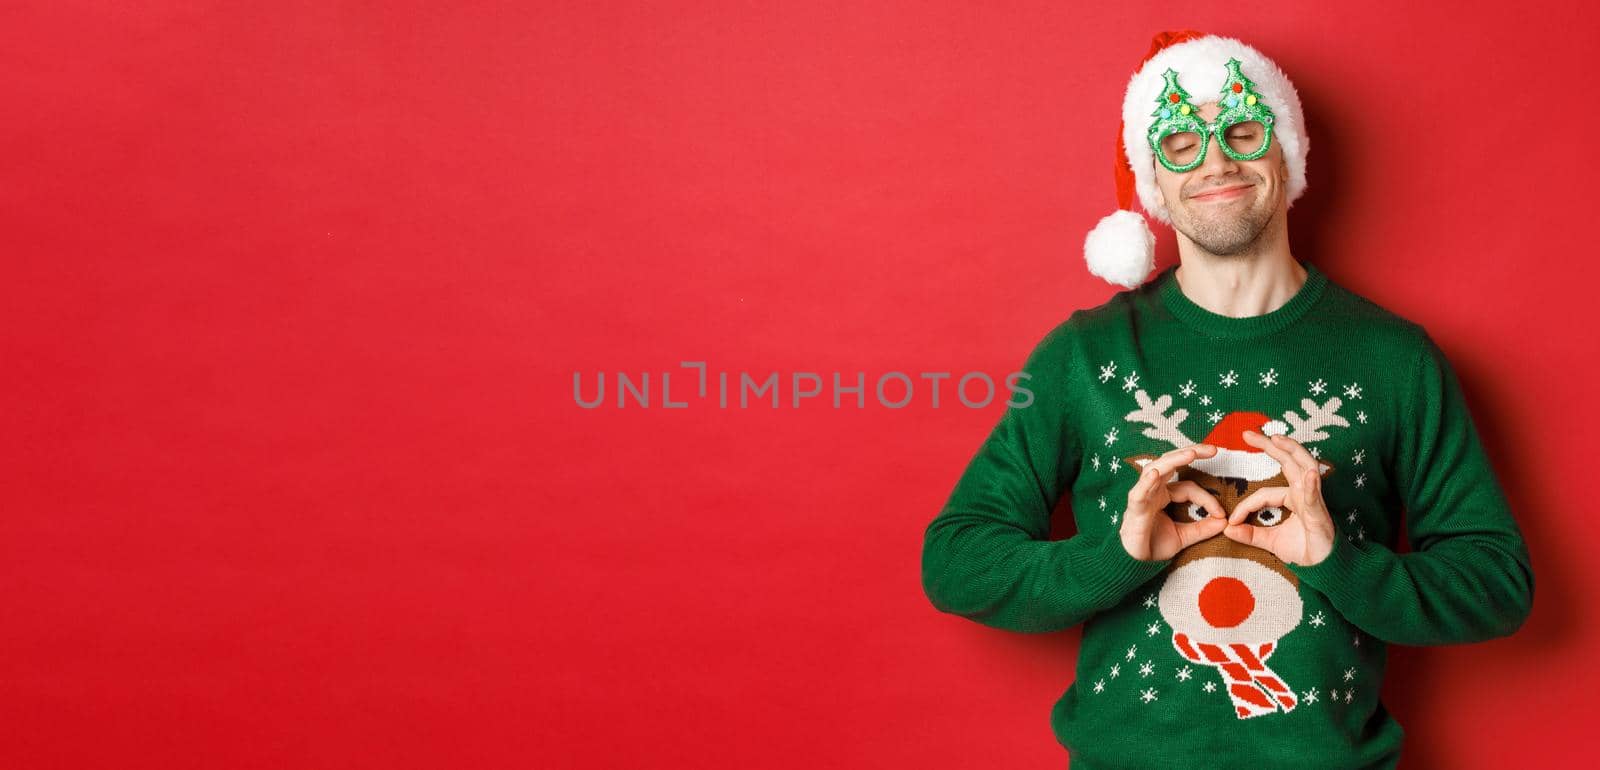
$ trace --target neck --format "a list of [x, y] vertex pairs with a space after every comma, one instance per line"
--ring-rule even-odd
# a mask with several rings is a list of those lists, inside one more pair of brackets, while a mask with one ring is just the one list
[[1177, 239], [1180, 263], [1174, 274], [1184, 295], [1196, 304], [1214, 313], [1237, 318], [1260, 315], [1273, 311], [1291, 299], [1306, 280], [1306, 271], [1289, 251], [1285, 216], [1279, 211], [1251, 244], [1239, 252], [1225, 255], [1212, 254], [1179, 232]]

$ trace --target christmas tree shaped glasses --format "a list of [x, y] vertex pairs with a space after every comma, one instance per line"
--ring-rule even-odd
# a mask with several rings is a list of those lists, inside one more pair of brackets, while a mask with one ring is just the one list
[[1217, 137], [1219, 146], [1228, 157], [1242, 161], [1258, 159], [1270, 149], [1274, 115], [1261, 99], [1253, 83], [1239, 71], [1240, 61], [1231, 58], [1227, 61], [1228, 79], [1221, 92], [1220, 104], [1223, 109], [1211, 123], [1202, 122], [1188, 94], [1178, 82], [1178, 73], [1169, 67], [1164, 73], [1164, 90], [1157, 99], [1159, 107], [1151, 114], [1155, 119], [1148, 132], [1148, 139], [1158, 161], [1176, 174], [1189, 171], [1203, 164], [1212, 135]]

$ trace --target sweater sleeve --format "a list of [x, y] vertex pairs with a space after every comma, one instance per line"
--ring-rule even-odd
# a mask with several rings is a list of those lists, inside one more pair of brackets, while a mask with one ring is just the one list
[[1076, 332], [1070, 318], [1047, 335], [1027, 358], [1018, 385], [1031, 393], [1031, 401], [1019, 393], [965, 468], [943, 509], [925, 529], [922, 556], [922, 580], [925, 593], [936, 608], [995, 628], [1023, 632], [1064, 630], [1121, 601], [1128, 593], [1161, 572], [1169, 561], [1139, 561], [1126, 552], [1116, 531], [1076, 534], [1064, 540], [1048, 540], [1051, 510], [1076, 477], [1082, 446], [1069, 425], [1077, 375], [1072, 336]]
[[1451, 365], [1433, 340], [1419, 327], [1420, 349], [1406, 401], [1400, 405], [1393, 454], [1397, 487], [1406, 512], [1407, 535], [1412, 551], [1401, 555], [1372, 540], [1352, 542], [1340, 533], [1328, 558], [1312, 566], [1289, 565], [1302, 580], [1325, 595], [1347, 620], [1375, 637], [1400, 645], [1466, 644], [1508, 635], [1520, 627], [1531, 611], [1534, 583], [1529, 554], [1500, 484], [1488, 460]]

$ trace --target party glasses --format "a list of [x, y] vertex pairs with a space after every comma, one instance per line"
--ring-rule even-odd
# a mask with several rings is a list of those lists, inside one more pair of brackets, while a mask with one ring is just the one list
[[1260, 158], [1270, 150], [1275, 116], [1262, 100], [1253, 83], [1239, 71], [1240, 62], [1235, 58], [1227, 61], [1228, 79], [1222, 90], [1219, 102], [1223, 109], [1212, 122], [1202, 121], [1188, 94], [1178, 82], [1178, 72], [1169, 68], [1164, 73], [1164, 88], [1147, 137], [1157, 160], [1171, 172], [1184, 173], [1198, 167], [1204, 162], [1211, 137], [1215, 136], [1223, 153], [1234, 160], [1245, 161]]

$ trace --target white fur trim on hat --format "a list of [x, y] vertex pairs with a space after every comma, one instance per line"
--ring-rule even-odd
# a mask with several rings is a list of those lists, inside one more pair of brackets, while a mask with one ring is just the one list
[[1122, 108], [1124, 148], [1134, 174], [1137, 197], [1145, 210], [1159, 222], [1172, 224], [1156, 181], [1154, 155], [1148, 142], [1147, 133], [1164, 87], [1163, 73], [1169, 68], [1177, 71], [1181, 83], [1196, 106], [1217, 101], [1228, 77], [1226, 63], [1231, 57], [1240, 60], [1240, 72], [1254, 83], [1261, 98], [1274, 114], [1273, 140], [1280, 143], [1290, 174], [1286, 187], [1287, 205], [1291, 205], [1307, 188], [1305, 164], [1309, 147], [1299, 96], [1286, 74], [1258, 50], [1234, 38], [1213, 35], [1174, 44], [1158, 52], [1133, 75], [1126, 90]]
[[1126, 209], [1121, 209], [1102, 218], [1086, 237], [1084, 250], [1089, 272], [1109, 282], [1131, 288], [1138, 286], [1147, 278], [1154, 265], [1155, 235], [1150, 229], [1144, 216]]

